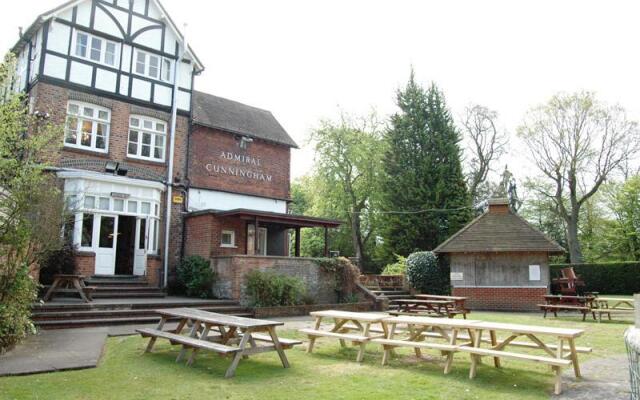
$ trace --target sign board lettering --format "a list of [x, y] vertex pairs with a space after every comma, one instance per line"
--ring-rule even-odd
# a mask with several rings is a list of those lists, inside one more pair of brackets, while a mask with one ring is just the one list
[[205, 164], [205, 168], [210, 175], [226, 175], [240, 177], [262, 182], [272, 182], [273, 176], [262, 171], [263, 164], [261, 158], [225, 151], [220, 151], [217, 161]]

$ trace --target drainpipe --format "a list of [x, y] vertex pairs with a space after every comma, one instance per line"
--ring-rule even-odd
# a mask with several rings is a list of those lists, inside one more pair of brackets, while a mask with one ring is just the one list
[[174, 157], [174, 152], [177, 116], [177, 100], [179, 87], [178, 82], [179, 73], [181, 64], [187, 49], [186, 32], [185, 33], [182, 52], [176, 61], [174, 72], [174, 78], [170, 135], [169, 154], [169, 158], [167, 176], [166, 210], [164, 250], [163, 287], [166, 289], [168, 282], [169, 250], [172, 200]]

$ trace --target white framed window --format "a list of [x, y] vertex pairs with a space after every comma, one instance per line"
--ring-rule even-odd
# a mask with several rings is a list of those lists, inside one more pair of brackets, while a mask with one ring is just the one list
[[231, 230], [222, 230], [221, 235], [221, 247], [231, 248], [235, 248], [236, 247], [235, 242], [235, 231]]
[[75, 42], [75, 56], [114, 67], [117, 63], [118, 59], [118, 47], [116, 43], [78, 30], [74, 38]]
[[129, 157], [137, 158], [161, 162], [163, 162], [165, 158], [166, 132], [167, 126], [166, 122], [152, 118], [143, 116], [132, 115], [130, 118], [128, 142], [127, 153]]
[[108, 153], [108, 144], [110, 124], [110, 110], [91, 104], [73, 101], [68, 101], [67, 116], [65, 128], [64, 146], [85, 149], [103, 153]]
[[140, 50], [136, 49], [134, 58], [135, 62], [134, 70], [136, 74], [168, 82], [171, 82], [173, 74], [173, 61], [170, 59], [161, 57], [161, 56]]

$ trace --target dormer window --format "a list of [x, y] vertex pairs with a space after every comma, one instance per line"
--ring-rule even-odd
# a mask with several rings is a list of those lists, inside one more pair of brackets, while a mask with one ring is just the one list
[[87, 59], [92, 61], [110, 66], [115, 66], [117, 58], [117, 47], [116, 43], [84, 32], [78, 31], [75, 37], [75, 56], [81, 58]]

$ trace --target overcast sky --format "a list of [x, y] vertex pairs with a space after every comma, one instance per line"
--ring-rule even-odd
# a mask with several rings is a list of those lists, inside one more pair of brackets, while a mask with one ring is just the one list
[[[207, 69], [196, 80], [196, 89], [270, 110], [302, 148], [293, 152], [292, 176], [297, 177], [309, 171], [313, 154], [305, 145], [307, 136], [319, 119], [337, 117], [340, 109], [357, 114], [368, 113], [373, 107], [382, 115], [394, 113], [394, 91], [406, 82], [411, 64], [415, 68], [418, 80], [426, 85], [433, 80], [443, 90], [453, 114], [459, 116], [467, 103], [473, 102], [485, 105], [499, 112], [501, 125], [514, 136], [516, 127], [529, 107], [544, 101], [557, 91], [594, 90], [604, 100], [621, 103], [635, 119], [640, 112], [640, 1], [479, 1], [371, 1], [324, 0], [320, 1], [238, 0], [162, 0], [177, 25], [188, 24], [189, 42]], [[4, 2], [0, 22], [0, 48], [7, 49], [15, 43], [19, 26], [27, 27], [38, 14], [56, 6], [64, 0], [22, 0], [18, 2]], [[511, 154], [504, 160], [519, 177], [531, 173], [525, 149], [513, 138]]]

